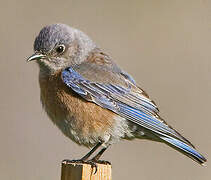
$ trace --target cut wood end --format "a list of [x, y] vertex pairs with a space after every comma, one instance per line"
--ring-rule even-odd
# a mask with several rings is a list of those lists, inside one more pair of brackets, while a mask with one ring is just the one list
[[62, 169], [61, 180], [111, 180], [111, 165], [109, 164], [102, 164], [96, 163], [97, 167], [97, 171], [96, 173], [96, 168], [91, 166], [90, 164], [84, 163], [73, 162], [63, 161], [62, 164]]

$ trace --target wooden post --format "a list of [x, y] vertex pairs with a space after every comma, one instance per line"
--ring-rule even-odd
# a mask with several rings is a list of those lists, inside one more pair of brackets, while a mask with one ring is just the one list
[[107, 164], [97, 164], [97, 171], [95, 174], [95, 166], [93, 169], [90, 164], [80, 163], [68, 163], [64, 161], [63, 163], [62, 161], [61, 176], [61, 180], [110, 180], [112, 179], [111, 174], [111, 165]]

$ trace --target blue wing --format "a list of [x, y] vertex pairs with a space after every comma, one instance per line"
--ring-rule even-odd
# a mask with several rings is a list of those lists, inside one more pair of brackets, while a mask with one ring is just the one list
[[165, 123], [156, 114], [158, 111], [156, 106], [146, 97], [132, 91], [129, 84], [128, 87], [124, 87], [117, 85], [109, 84], [105, 84], [97, 82], [92, 82], [84, 78], [78, 73], [71, 68], [68, 68], [62, 72], [62, 78], [65, 84], [81, 96], [87, 100], [93, 102], [118, 114], [139, 125], [151, 130], [151, 131], [162, 134], [164, 133], [175, 137], [185, 142], [184, 138], [180, 136], [177, 132], [172, 129]]
[[[149, 130], [160, 138], [168, 144], [172, 145], [178, 150], [182, 151], [186, 155], [190, 157], [200, 163], [204, 163], [205, 158], [193, 149], [193, 145], [176, 131], [165, 123], [158, 115], [158, 110], [155, 104], [144, 94], [142, 90], [138, 89], [135, 87], [135, 81], [130, 77], [125, 85], [122, 85], [122, 83], [117, 83], [112, 76], [112, 83], [97, 81], [91, 81], [84, 76], [86, 76], [83, 72], [83, 76], [79, 73], [81, 68], [71, 68], [69, 67], [62, 72], [62, 79], [65, 84], [82, 97], [88, 101], [93, 102], [102, 107], [110, 110], [132, 122], [137, 124]], [[125, 76], [125, 82], [128, 77]]]

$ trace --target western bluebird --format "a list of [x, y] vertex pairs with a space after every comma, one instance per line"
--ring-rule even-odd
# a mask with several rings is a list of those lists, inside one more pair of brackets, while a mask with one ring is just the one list
[[[192, 144], [164, 121], [158, 114], [159, 111], [156, 105], [142, 89], [138, 87], [134, 79], [127, 73], [118, 67], [114, 62], [111, 57], [99, 48], [87, 35], [80, 31], [63, 24], [55, 24], [44, 27], [34, 41], [34, 48], [35, 54], [29, 57], [28, 61], [36, 60], [40, 68], [39, 79], [42, 105], [50, 118], [59, 128], [64, 134], [78, 144], [94, 148], [80, 160], [87, 162], [89, 161], [98, 162], [100, 157], [109, 146], [121, 139], [126, 139], [130, 140], [135, 138], [152, 140], [162, 142], [170, 146], [199, 163], [202, 164], [207, 161], [201, 154], [197, 152]], [[90, 156], [101, 146], [101, 150], [90, 160]]]

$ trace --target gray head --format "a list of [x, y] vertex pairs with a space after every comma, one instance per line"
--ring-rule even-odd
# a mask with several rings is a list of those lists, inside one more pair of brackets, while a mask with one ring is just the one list
[[35, 54], [34, 54], [28, 58], [28, 61], [36, 60], [39, 65], [41, 70], [52, 73], [65, 68], [71, 66], [75, 64], [79, 64], [85, 60], [90, 51], [94, 49], [96, 46], [95, 44], [87, 35], [80, 31], [63, 24], [53, 24], [48, 26], [47, 26], [42, 29], [39, 34], [36, 38], [34, 44], [34, 48]]

